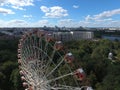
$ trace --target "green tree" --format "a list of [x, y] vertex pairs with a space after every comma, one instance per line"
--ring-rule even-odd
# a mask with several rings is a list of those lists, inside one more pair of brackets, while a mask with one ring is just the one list
[[23, 90], [22, 83], [21, 79], [20, 78], [19, 70], [17, 68], [13, 70], [10, 76], [10, 83], [11, 81], [13, 88], [12, 86], [11, 90]]

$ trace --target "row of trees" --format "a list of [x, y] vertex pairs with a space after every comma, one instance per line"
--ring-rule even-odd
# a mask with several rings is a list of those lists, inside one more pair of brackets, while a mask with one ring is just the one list
[[[119, 87], [120, 81], [120, 71], [119, 73], [120, 67], [120, 42], [114, 41], [105, 40], [95, 41], [86, 40], [82, 40], [80, 41], [73, 41], [65, 43], [68, 48], [71, 52], [72, 51], [76, 58], [76, 60], [78, 60], [80, 65], [84, 68], [85, 71], [87, 76], [87, 81], [90, 82], [86, 84], [93, 86], [92, 87], [96, 90], [120, 90], [120, 85]], [[108, 57], [109, 52], [112, 52], [114, 57], [114, 60], [109, 60]], [[77, 63], [76, 64], [77, 66]]]
[[[95, 41], [86, 40], [83, 40], [79, 41], [72, 41], [64, 43], [67, 48], [72, 52], [75, 57], [75, 60], [78, 61], [74, 64], [77, 66], [82, 66], [86, 73], [87, 79], [86, 77], [86, 82], [82, 83], [85, 85], [90, 85], [96, 90], [120, 90], [120, 61], [120, 42], [114, 41], [105, 40]], [[23, 90], [22, 85], [20, 78], [17, 61], [17, 49], [18, 39], [14, 39], [12, 40], [0, 40], [0, 90]], [[114, 61], [108, 59], [108, 53], [111, 52], [112, 52], [114, 56]]]
[[13, 40], [9, 39], [10, 40], [1, 39], [0, 42], [0, 90], [22, 90], [22, 87], [20, 77], [18, 71], [17, 56], [17, 49], [18, 39], [11, 39]]

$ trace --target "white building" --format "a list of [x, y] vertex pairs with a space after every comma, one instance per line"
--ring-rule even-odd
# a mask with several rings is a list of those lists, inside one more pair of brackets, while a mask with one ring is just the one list
[[68, 41], [75, 40], [88, 39], [93, 39], [94, 35], [95, 34], [91, 31], [62, 31], [64, 32], [60, 31], [62, 32], [59, 31], [57, 32], [53, 32], [53, 35], [55, 39], [63, 41]]

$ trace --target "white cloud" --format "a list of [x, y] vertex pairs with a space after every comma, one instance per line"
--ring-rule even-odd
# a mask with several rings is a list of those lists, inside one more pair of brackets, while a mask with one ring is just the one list
[[89, 27], [120, 27], [120, 21], [118, 20], [114, 20], [110, 18], [106, 19], [104, 19], [92, 21], [80, 21], [79, 24], [80, 26]]
[[36, 22], [28, 22], [24, 20], [15, 19], [15, 20], [6, 21], [2, 20], [0, 20], [0, 27], [41, 27], [45, 26], [54, 27], [56, 25], [60, 27], [65, 27], [63, 26], [68, 27], [81, 27], [79, 26], [88, 27], [120, 27], [120, 21], [118, 20], [110, 20], [106, 21], [108, 20], [104, 21], [98, 21], [94, 22], [86, 21], [75, 21], [71, 19], [63, 19], [58, 21], [55, 25], [52, 23], [51, 23], [47, 20], [40, 20]]
[[23, 15], [24, 18], [32, 18], [32, 15]]
[[0, 20], [0, 27], [24, 27], [28, 26], [28, 22], [27, 22], [23, 20], [16, 19], [7, 21], [4, 20]]
[[11, 11], [13, 10], [2, 8], [0, 8], [0, 13], [5, 14], [3, 15], [10, 14], [15, 14], [15, 12]]
[[96, 20], [109, 18], [115, 15], [120, 14], [120, 9], [116, 9], [109, 11], [105, 11], [99, 14], [91, 16], [89, 15], [84, 19], [86, 20]]
[[79, 25], [79, 23], [71, 19], [63, 19], [58, 21], [58, 26], [62, 27], [66, 26], [64, 27], [78, 27]]
[[5, 4], [10, 4], [14, 6], [22, 6], [20, 7], [25, 6], [33, 6], [34, 4], [33, 5], [33, 0], [0, 0], [5, 2], [2, 3]]
[[88, 14], [85, 18], [85, 21], [88, 21], [94, 19], [89, 15]]
[[15, 24], [13, 23], [18, 24], [25, 23], [25, 21], [23, 20], [12, 20], [8, 22], [10, 24], [12, 23]]
[[33, 6], [34, 5], [33, 2], [35, 0], [0, 0], [0, 5], [3, 6], [10, 6], [15, 9], [24, 10], [22, 7], [27, 6]]
[[21, 7], [16, 6], [12, 6], [12, 8], [19, 10], [27, 10]]
[[37, 22], [31, 24], [35, 27], [40, 27], [47, 26], [52, 27], [54, 25], [52, 24], [47, 20], [40, 20]]
[[40, 9], [44, 12], [46, 13], [49, 12], [49, 8], [45, 6], [41, 6]]
[[113, 19], [112, 18], [109, 18], [105, 19], [101, 19], [95, 20], [98, 22], [102, 22], [113, 21]]
[[79, 8], [79, 6], [77, 5], [73, 5], [73, 8]]
[[50, 27], [54, 25], [52, 24], [47, 20], [40, 20], [36, 22], [28, 22], [24, 20], [15, 19], [13, 20], [8, 21], [2, 20], [0, 20], [0, 27], [37, 27], [50, 26]]
[[40, 24], [45, 25], [49, 24], [48, 20], [41, 20], [37, 22]]
[[116, 9], [109, 11], [105, 11], [97, 15], [94, 15], [94, 18], [97, 19], [109, 18], [110, 17], [117, 14], [120, 14], [120, 9]]
[[59, 6], [55, 6], [51, 7], [42, 6], [40, 7], [41, 11], [43, 11], [45, 14], [45, 16], [43, 17], [48, 18], [59, 18], [63, 17], [68, 16], [67, 10], [66, 10]]
[[8, 27], [23, 27], [27, 26], [27, 22], [23, 20], [11, 20], [6, 23]]
[[90, 21], [82, 20], [84, 21], [76, 21], [72, 19], [67, 19], [59, 20], [57, 24], [58, 26], [62, 27], [66, 26], [64, 27], [81, 27], [79, 26], [88, 27], [120, 27], [120, 20], [114, 20], [111, 18], [106, 18], [108, 19], [103, 19], [99, 20], [101, 19], [97, 20], [93, 21], [94, 20]]
[[113, 27], [118, 27], [119, 24], [120, 26], [120, 21], [116, 20], [118, 21], [112, 19], [112, 16], [119, 14], [120, 14], [120, 9], [116, 9], [109, 11], [105, 11], [99, 14], [94, 15], [90, 15], [86, 16], [84, 21], [81, 23], [89, 22], [89, 24], [85, 24], [83, 25], [90, 26], [96, 26], [94, 27], [99, 26], [100, 26], [103, 27], [101, 26], [106, 27], [104, 26], [108, 27], [115, 26]]

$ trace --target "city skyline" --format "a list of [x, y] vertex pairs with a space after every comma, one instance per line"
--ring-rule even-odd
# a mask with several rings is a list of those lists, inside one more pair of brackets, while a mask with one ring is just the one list
[[0, 0], [0, 27], [39, 27], [48, 26], [53, 27], [51, 26], [68, 27], [77, 27], [81, 26], [86, 27], [120, 27], [120, 1], [108, 0], [100, 0], [102, 1], [94, 0], [91, 1], [87, 0], [64, 0], [23, 0]]

